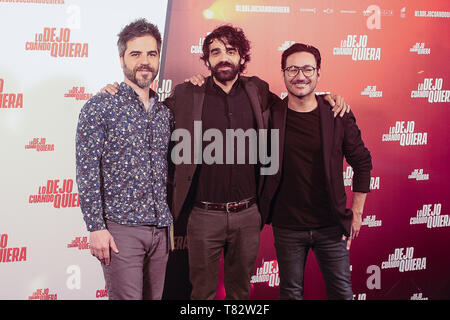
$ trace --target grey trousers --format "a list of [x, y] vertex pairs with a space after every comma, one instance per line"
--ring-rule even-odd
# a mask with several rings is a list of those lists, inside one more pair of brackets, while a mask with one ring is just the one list
[[111, 261], [109, 266], [102, 264], [103, 271], [106, 283], [109, 300], [160, 300], [163, 292], [168, 254], [167, 228], [157, 228], [154, 226], [133, 226], [121, 225], [110, 221], [106, 221], [107, 228], [112, 235], [119, 251], [118, 255], [111, 250]]
[[194, 207], [190, 214], [187, 229], [187, 238], [189, 258], [190, 278], [192, 286], [191, 300], [210, 300], [216, 298], [221, 254], [223, 249], [224, 255], [224, 283], [226, 294], [226, 299], [249, 299], [251, 274], [254, 270], [256, 260], [259, 249], [261, 217], [256, 205], [236, 213], [229, 213], [202, 209]]

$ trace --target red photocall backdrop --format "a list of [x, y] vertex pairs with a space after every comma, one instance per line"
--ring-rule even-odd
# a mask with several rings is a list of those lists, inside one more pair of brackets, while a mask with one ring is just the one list
[[[322, 52], [322, 71], [317, 91], [337, 93], [343, 96], [355, 114], [365, 142], [373, 157], [371, 191], [366, 200], [363, 226], [359, 236], [353, 243], [350, 251], [354, 299], [435, 299], [450, 298], [450, 252], [445, 245], [450, 239], [448, 200], [449, 188], [447, 166], [449, 155], [448, 139], [449, 127], [443, 120], [448, 116], [450, 86], [449, 79], [449, 3], [445, 1], [308, 1], [250, 1], [219, 0], [215, 1], [172, 1], [163, 79], [172, 79], [173, 86], [193, 74], [209, 75], [208, 71], [201, 60], [201, 46], [206, 35], [219, 25], [228, 23], [243, 29], [251, 44], [251, 59], [244, 75], [255, 75], [268, 82], [273, 92], [282, 96], [286, 94], [282, 78], [280, 62], [282, 51], [295, 42], [312, 44]], [[266, 226], [262, 232], [261, 246], [252, 283], [251, 299], [277, 299], [279, 282], [271, 226]], [[312, 253], [310, 253], [305, 274], [305, 299], [326, 299], [322, 276]], [[345, 163], [343, 176], [348, 186], [352, 171]], [[412, 219], [423, 216], [431, 223], [411, 224]], [[423, 91], [434, 91], [435, 98], [418, 97]], [[224, 288], [219, 280], [219, 299], [224, 298]], [[347, 186], [350, 204], [352, 187]]]
[[[450, 3], [446, 0], [423, 1], [353, 0], [340, 1], [328, 0], [194, 0], [128, 1], [0, 0], [0, 34], [5, 48], [0, 56], [0, 197], [0, 299], [46, 300], [51, 299], [108, 299], [108, 294], [100, 264], [90, 254], [89, 239], [79, 206], [75, 169], [75, 134], [80, 108], [106, 84], [124, 80], [116, 45], [118, 33], [125, 25], [142, 16], [158, 26], [163, 36], [160, 74], [153, 84], [161, 99], [167, 97], [175, 85], [194, 74], [210, 74], [200, 59], [202, 43], [207, 33], [223, 23], [241, 27], [251, 43], [251, 60], [244, 75], [255, 75], [268, 82], [272, 91], [281, 97], [286, 95], [280, 67], [281, 52], [294, 42], [308, 43], [318, 48], [322, 55], [322, 69], [317, 91], [338, 93], [350, 104], [373, 160], [371, 191], [367, 197], [360, 236], [352, 243], [350, 254], [354, 299], [365, 300], [450, 299], [450, 249], [449, 175], [447, 167], [449, 156], [449, 127], [447, 123], [450, 103], [450, 72], [449, 59]], [[271, 226], [266, 226], [261, 232], [261, 244], [252, 279], [251, 299], [278, 300], [279, 280]], [[176, 248], [170, 253], [163, 299], [188, 299], [191, 288], [189, 284], [185, 228], [188, 216], [185, 211], [175, 225]], [[310, 252], [305, 275], [305, 299], [326, 299], [323, 280], [314, 255]], [[345, 162], [343, 176], [350, 204], [352, 169]], [[219, 274], [217, 300], [225, 297], [222, 269]]]

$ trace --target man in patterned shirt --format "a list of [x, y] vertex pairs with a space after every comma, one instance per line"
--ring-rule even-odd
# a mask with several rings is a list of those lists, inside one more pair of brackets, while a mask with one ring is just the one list
[[103, 270], [110, 299], [161, 299], [163, 290], [168, 253], [168, 228], [173, 222], [166, 198], [167, 166], [167, 152], [173, 118], [169, 109], [158, 101], [158, 95], [149, 88], [158, 73], [161, 43], [161, 36], [156, 26], [148, 22], [143, 18], [126, 26], [119, 35], [118, 46], [121, 64], [125, 76], [117, 95], [98, 94], [91, 98], [82, 108], [79, 119], [76, 138], [76, 171], [81, 207], [90, 237], [90, 245], [91, 253], [100, 260]]

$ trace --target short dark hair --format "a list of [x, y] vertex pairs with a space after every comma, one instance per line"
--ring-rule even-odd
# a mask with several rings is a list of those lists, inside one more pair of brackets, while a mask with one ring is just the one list
[[207, 35], [203, 43], [203, 47], [202, 48], [203, 54], [200, 58], [206, 63], [209, 58], [209, 47], [212, 42], [216, 39], [221, 41], [226, 40], [228, 44], [237, 49], [240, 57], [244, 59], [244, 63], [240, 67], [239, 71], [242, 72], [245, 68], [248, 61], [250, 61], [250, 43], [241, 28], [234, 27], [231, 25], [222, 25], [213, 30], [210, 34]]
[[320, 51], [316, 48], [313, 46], [301, 43], [295, 43], [287, 49], [282, 53], [281, 62], [281, 66], [282, 70], [284, 70], [286, 66], [286, 61], [288, 57], [289, 56], [295, 53], [300, 52], [308, 52], [312, 54], [315, 58], [316, 62], [316, 67], [319, 71], [320, 70], [321, 64], [321, 58]]
[[157, 43], [158, 52], [160, 52], [162, 39], [161, 40], [161, 35], [156, 25], [149, 23], [146, 19], [142, 18], [131, 23], [124, 27], [118, 35], [119, 39], [118, 38], [117, 44], [120, 56], [124, 55], [126, 48], [126, 43], [131, 40], [137, 37], [141, 37], [147, 35], [154, 37]]

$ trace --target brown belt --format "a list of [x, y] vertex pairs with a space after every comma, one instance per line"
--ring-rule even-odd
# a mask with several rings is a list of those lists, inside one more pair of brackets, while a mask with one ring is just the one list
[[256, 203], [256, 199], [257, 198], [254, 197], [240, 201], [235, 202], [219, 203], [206, 202], [200, 201], [196, 201], [194, 204], [195, 207], [201, 208], [206, 210], [210, 210], [221, 211], [229, 213], [235, 213], [241, 211], [250, 207], [254, 204]]

